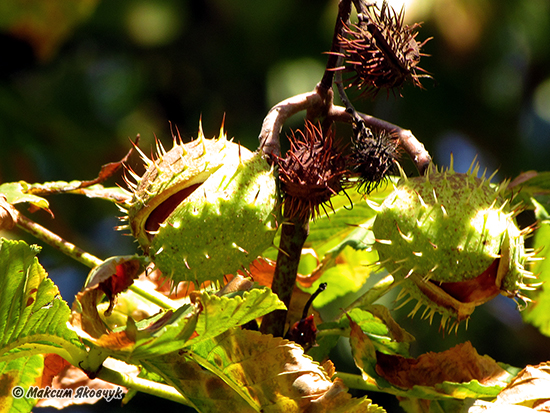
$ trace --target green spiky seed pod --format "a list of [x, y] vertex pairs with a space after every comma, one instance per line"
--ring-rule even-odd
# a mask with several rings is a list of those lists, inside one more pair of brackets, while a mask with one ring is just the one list
[[131, 205], [127, 208], [129, 227], [145, 253], [149, 255], [161, 272], [175, 282], [192, 281], [198, 285], [206, 281], [221, 280], [225, 274], [233, 274], [250, 263], [265, 249], [271, 245], [276, 231], [277, 199], [276, 183], [272, 168], [259, 152], [254, 153], [227, 139], [223, 128], [218, 139], [206, 139], [200, 127], [198, 138], [188, 143], [174, 142], [173, 148], [166, 152], [159, 144], [157, 159], [153, 161], [141, 154], [148, 168], [142, 177], [133, 174], [137, 183], [132, 185], [133, 199]]
[[457, 326], [460, 321], [467, 319], [477, 306], [493, 298], [500, 293], [512, 297], [519, 296], [519, 290], [526, 288], [524, 278], [532, 278], [532, 274], [524, 269], [525, 260], [531, 255], [525, 253], [523, 238], [528, 230], [520, 231], [515, 223], [516, 210], [511, 207], [507, 198], [503, 195], [506, 184], [494, 185], [489, 183], [490, 179], [477, 178], [478, 166], [464, 174], [455, 173], [451, 167], [448, 171], [428, 170], [426, 176], [414, 178], [403, 177], [394, 190], [381, 205], [373, 227], [380, 262], [403, 286], [401, 297], [409, 295], [407, 302], [414, 298], [419, 300], [412, 314], [425, 304], [424, 317], [432, 319], [435, 312], [443, 314], [441, 323], [444, 328], [450, 318], [454, 320], [449, 327]]

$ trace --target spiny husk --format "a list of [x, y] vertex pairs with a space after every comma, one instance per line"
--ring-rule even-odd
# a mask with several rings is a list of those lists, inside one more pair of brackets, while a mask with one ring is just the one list
[[[493, 298], [500, 293], [510, 297], [521, 296], [519, 290], [530, 288], [525, 280], [534, 276], [524, 268], [526, 262], [533, 254], [524, 250], [524, 237], [530, 230], [519, 230], [514, 220], [520, 208], [510, 206], [510, 200], [503, 195], [507, 183], [494, 185], [484, 176], [477, 178], [478, 164], [465, 174], [456, 173], [451, 169], [441, 171], [431, 168], [424, 177], [410, 178], [403, 177], [381, 206], [375, 208], [379, 211], [373, 227], [380, 263], [402, 284], [405, 291], [400, 298], [410, 295], [407, 302], [416, 297], [418, 301], [412, 315], [425, 305], [424, 317], [431, 320], [435, 312], [442, 313], [442, 327], [451, 319], [459, 322], [467, 319], [477, 306]], [[449, 324], [451, 328], [459, 325], [453, 321]]]
[[330, 199], [348, 186], [349, 168], [349, 161], [339, 146], [334, 140], [334, 132], [332, 128], [324, 132], [321, 126], [316, 126], [306, 120], [305, 131], [298, 130], [289, 137], [291, 147], [284, 158], [277, 158], [276, 161], [279, 167], [279, 177], [284, 198], [284, 208], [286, 217], [300, 216], [304, 221], [318, 216], [322, 207], [326, 214], [325, 204], [330, 206]]
[[127, 209], [129, 223], [128, 227], [143, 249], [151, 258], [163, 274], [175, 282], [190, 281], [200, 284], [206, 281], [219, 280], [226, 274], [233, 274], [253, 261], [263, 250], [271, 245], [276, 229], [278, 199], [273, 169], [259, 152], [254, 153], [235, 143], [228, 141], [222, 128], [219, 138], [206, 140], [201, 128], [197, 139], [187, 143], [174, 140], [173, 148], [166, 152], [159, 143], [157, 159], [151, 160], [141, 154], [148, 168], [142, 177], [133, 174], [136, 184], [130, 184], [134, 197]]
[[354, 127], [354, 136], [352, 140], [351, 154], [350, 158], [354, 166], [354, 171], [358, 176], [358, 180], [357, 191], [364, 193], [369, 194], [395, 170], [400, 153], [396, 137], [385, 129], [367, 128], [363, 123]]

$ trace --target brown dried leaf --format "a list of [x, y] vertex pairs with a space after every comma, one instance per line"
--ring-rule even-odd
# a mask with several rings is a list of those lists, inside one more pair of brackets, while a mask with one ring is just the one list
[[324, 369], [305, 355], [301, 347], [287, 340], [247, 330], [233, 329], [205, 342], [188, 353], [177, 352], [149, 359], [144, 363], [148, 369], [164, 377], [166, 381], [171, 383], [201, 411], [226, 411], [251, 412], [255, 411], [295, 413], [304, 412], [314, 413], [329, 412], [333, 413], [354, 412], [374, 412], [379, 411], [367, 398], [353, 399], [340, 379], [332, 381]]
[[44, 367], [42, 375], [42, 383], [40, 387], [43, 388], [47, 386], [51, 386], [54, 378], [56, 376], [70, 365], [65, 359], [56, 354], [48, 354], [44, 356]]
[[537, 411], [550, 411], [550, 362], [546, 362], [535, 366], [530, 365], [523, 369], [497, 397], [496, 404], [522, 404], [520, 405], [531, 407]]
[[100, 316], [97, 309], [97, 305], [103, 296], [103, 292], [97, 289], [90, 290], [85, 290], [78, 293], [74, 302], [73, 301], [70, 323], [80, 334], [85, 333], [94, 338], [98, 338], [104, 334], [108, 333], [108, 330]]
[[322, 367], [325, 371], [327, 373], [328, 377], [333, 377], [336, 372], [336, 369], [333, 363], [330, 359], [328, 359], [322, 363]]
[[532, 170], [524, 172], [523, 172], [511, 181], [508, 185], [508, 189], [510, 189], [520, 185], [524, 183], [537, 176], [539, 172]]
[[110, 304], [106, 312], [107, 317], [114, 307], [114, 302], [116, 295], [125, 290], [132, 285], [134, 281], [142, 271], [142, 262], [134, 256], [122, 256], [120, 257], [114, 257], [107, 260], [102, 264], [91, 271], [85, 291], [96, 288], [102, 291], [108, 297]]
[[[125, 156], [119, 161], [108, 163], [102, 166], [99, 173], [97, 178], [87, 181], [82, 181], [79, 186], [79, 188], [85, 188], [102, 182], [106, 180], [115, 174], [128, 160], [130, 156], [134, 150], [134, 146], [132, 146]], [[139, 136], [134, 144], [137, 145], [139, 140]]]
[[4, 229], [9, 230], [15, 226], [17, 218], [17, 210], [8, 202], [6, 197], [4, 194], [0, 194], [0, 230]]
[[407, 358], [397, 355], [390, 355], [377, 352], [376, 357], [377, 361], [376, 372], [397, 387], [411, 389], [414, 385], [433, 386], [444, 381], [463, 383], [475, 380], [486, 386], [504, 384], [502, 379], [509, 374], [503, 369], [489, 356], [480, 356], [469, 341], [458, 345], [446, 351], [438, 353], [426, 353], [415, 359]]
[[139, 276], [139, 280], [143, 282], [151, 283], [154, 289], [173, 300], [181, 299], [189, 296], [191, 292], [195, 291], [194, 283], [185, 281], [181, 282], [176, 286], [174, 286], [170, 279], [166, 277], [157, 269], [156, 269], [151, 265], [146, 272]]
[[99, 339], [94, 342], [95, 345], [100, 347], [106, 349], [117, 351], [122, 351], [125, 349], [131, 349], [135, 344], [135, 337], [130, 337], [127, 331], [120, 331], [118, 332], [111, 332], [107, 334], [102, 335]]
[[105, 312], [105, 316], [109, 316], [115, 304], [116, 295], [128, 288], [141, 271], [141, 260], [133, 256], [123, 256], [110, 258], [90, 272], [86, 286], [82, 291], [78, 293], [72, 307], [72, 316], [70, 322], [74, 327], [85, 332], [93, 338], [98, 338], [109, 332], [98, 312], [97, 306], [105, 294], [109, 300], [109, 306]]
[[[95, 397], [75, 397], [77, 389], [85, 387], [91, 390], [115, 390], [119, 389], [117, 397], [127, 392], [127, 389], [99, 379], [90, 379], [80, 368], [67, 364], [51, 382], [51, 387], [55, 389], [71, 389], [73, 394], [73, 398], [62, 398], [56, 399], [54, 398], [42, 399], [37, 402], [36, 407], [53, 407], [58, 409], [62, 409], [71, 405], [94, 404], [102, 399]], [[108, 359], [103, 363], [108, 367], [123, 373], [137, 376], [138, 372], [137, 368], [120, 361], [112, 359]]]
[[272, 260], [264, 258], [258, 258], [250, 264], [249, 269], [250, 276], [257, 282], [261, 285], [271, 287], [272, 282], [276, 264], [276, 262]]
[[371, 403], [369, 399], [365, 397], [362, 399], [353, 399], [350, 393], [348, 393], [348, 389], [340, 379], [336, 378], [330, 388], [321, 396], [311, 402], [312, 407], [307, 407], [300, 412], [311, 412], [320, 413], [324, 412], [331, 413], [364, 413], [368, 412], [377, 413], [382, 413], [386, 411]]

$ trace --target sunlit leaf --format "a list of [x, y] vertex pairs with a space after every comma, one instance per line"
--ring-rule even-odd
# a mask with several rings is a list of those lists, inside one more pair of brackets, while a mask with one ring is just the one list
[[284, 305], [274, 293], [268, 288], [254, 288], [250, 290], [219, 297], [213, 294], [205, 292], [201, 293], [197, 298], [202, 307], [202, 310], [197, 323], [196, 331], [198, 335], [189, 345], [197, 343], [199, 341], [216, 336], [224, 332], [233, 327], [242, 325], [275, 310], [285, 309]]
[[[276, 309], [283, 309], [284, 305], [268, 288], [254, 288], [249, 291], [240, 291], [219, 297], [209, 292], [202, 292], [195, 295], [195, 302], [191, 304], [185, 304], [174, 311], [170, 310], [142, 320], [136, 323], [132, 318], [128, 317], [126, 326], [115, 331], [107, 331], [88, 338], [91, 343], [108, 354], [130, 361], [137, 362], [147, 358], [167, 354], [190, 346], [196, 343], [213, 337], [235, 326], [239, 326]], [[94, 309], [84, 299], [82, 315], [85, 321], [88, 312], [94, 313]], [[93, 325], [106, 327], [98, 316], [92, 317], [92, 323], [89, 331], [98, 329]]]
[[[331, 202], [335, 212], [330, 212], [326, 215], [320, 215], [315, 221], [310, 224], [310, 232], [305, 246], [313, 251], [320, 261], [315, 263], [302, 260], [299, 270], [301, 274], [308, 275], [298, 279], [299, 285], [303, 286], [310, 293], [314, 291], [321, 282], [326, 282], [328, 286], [326, 291], [315, 301], [315, 307], [320, 308], [337, 301], [349, 294], [356, 294], [365, 283], [374, 268], [373, 264], [379, 259], [377, 253], [369, 249], [375, 241], [370, 228], [376, 213], [368, 204], [364, 197], [351, 189], [348, 194], [341, 194], [332, 198]], [[370, 201], [380, 203], [388, 195], [392, 188], [391, 180], [369, 196]]]
[[[310, 223], [310, 232], [307, 242], [307, 246], [316, 249], [322, 254], [336, 247], [361, 225], [374, 217], [376, 213], [368, 204], [365, 198], [360, 194], [352, 189], [347, 192], [331, 198], [331, 203], [334, 208], [334, 212], [331, 211], [326, 214], [321, 214], [314, 222]], [[368, 196], [370, 202], [381, 203], [393, 188], [392, 181], [388, 181]], [[358, 246], [364, 248], [359, 244]]]
[[327, 251], [333, 248], [355, 229], [355, 226], [361, 224], [374, 215], [374, 211], [368, 206], [363, 198], [356, 192], [351, 192], [348, 199], [343, 193], [330, 199], [334, 207], [334, 211], [329, 209], [326, 214], [320, 214], [314, 221], [310, 223], [310, 231], [307, 242], [307, 245], [314, 248], [322, 246], [321, 251]]
[[167, 322], [160, 319], [153, 325], [151, 325], [137, 334], [136, 345], [132, 351], [130, 358], [140, 360], [144, 358], [168, 353], [174, 351], [183, 347], [192, 337], [196, 336], [196, 332], [197, 320], [200, 313], [195, 306], [185, 305], [174, 312]]
[[[362, 309], [355, 308], [348, 312], [345, 317], [342, 317], [339, 322], [330, 322], [322, 323], [317, 326], [319, 330], [317, 340], [318, 346], [307, 352], [316, 360], [322, 360], [336, 344], [340, 337], [350, 337], [352, 329], [356, 328], [366, 335], [370, 340], [357, 350], [371, 352], [370, 348], [383, 352], [391, 354], [400, 354], [405, 356], [409, 356], [409, 348], [410, 342], [415, 341], [413, 337], [396, 323], [391, 316], [388, 309], [380, 305], [372, 305], [369, 311]], [[375, 361], [373, 357], [373, 367]]]
[[[321, 308], [337, 302], [341, 308], [341, 299], [346, 296], [356, 294], [366, 281], [375, 267], [373, 265], [378, 259], [377, 253], [368, 249], [374, 241], [370, 226], [376, 214], [367, 202], [364, 196], [352, 189], [331, 198], [331, 205], [333, 209], [327, 207], [327, 214], [321, 214], [310, 224], [309, 235], [304, 248], [298, 271], [297, 285], [309, 293], [313, 293], [322, 282], [326, 282], [328, 286], [324, 293], [317, 298], [314, 304], [314, 308]], [[368, 200], [380, 204], [392, 190], [395, 178], [391, 178], [369, 195]], [[265, 252], [265, 256], [274, 260], [277, 254], [277, 249], [273, 248]]]
[[375, 369], [376, 365], [376, 350], [372, 341], [367, 334], [362, 331], [361, 327], [348, 316], [349, 323], [351, 328], [350, 335], [350, 343], [352, 350], [352, 354], [356, 364], [365, 375], [365, 379], [368, 377], [375, 379], [379, 379], [377, 384], [384, 383], [383, 387], [387, 387], [382, 378], [377, 374]]
[[352, 333], [356, 325], [363, 333], [367, 335], [372, 343], [374, 348], [378, 351], [391, 354], [395, 354], [408, 355], [409, 343], [414, 340], [408, 333], [392, 322], [391, 327], [395, 329], [395, 334], [398, 340], [392, 337], [392, 330], [386, 325], [385, 321], [369, 311], [354, 309], [347, 313], [347, 318], [342, 318], [341, 323], [341, 328], [351, 328]]
[[[382, 322], [387, 330], [384, 333], [384, 335], [390, 337], [393, 342], [407, 344], [407, 345], [393, 350], [402, 355], [408, 355], [408, 343], [415, 341], [415, 338], [399, 325], [393, 318], [389, 309], [382, 305], [374, 304], [365, 309]], [[351, 313], [353, 319], [353, 312], [349, 312]]]
[[143, 359], [169, 353], [184, 347], [188, 340], [196, 335], [195, 330], [199, 311], [196, 306], [185, 304], [175, 311], [170, 310], [139, 322], [135, 323], [131, 317], [128, 317], [126, 327], [113, 331], [109, 331], [96, 338], [89, 337], [89, 342], [102, 352], [130, 362], [138, 362]]
[[333, 302], [338, 302], [340, 307], [342, 306], [341, 298], [347, 295], [357, 293], [365, 284], [373, 269], [371, 258], [373, 253], [364, 251], [356, 251], [349, 248], [347, 248], [339, 254], [335, 265], [327, 269], [317, 281], [313, 283], [311, 288], [305, 290], [311, 293], [316, 290], [321, 282], [327, 282], [327, 289], [315, 300], [314, 307], [321, 308]]
[[358, 324], [362, 332], [368, 335], [372, 341], [377, 351], [393, 354], [398, 354], [408, 356], [410, 342], [415, 341], [413, 337], [403, 329], [394, 321], [386, 307], [374, 305], [368, 311], [357, 309], [353, 309], [348, 314], [348, 318], [341, 319], [344, 327], [349, 319]]
[[539, 280], [544, 283], [537, 290], [529, 296], [535, 301], [529, 304], [526, 310], [522, 314], [524, 320], [536, 326], [545, 335], [550, 336], [550, 220], [546, 219], [538, 223], [539, 227], [536, 229], [534, 237], [534, 249], [541, 249], [537, 256], [543, 259], [536, 262], [533, 269], [533, 273], [537, 275]]
[[30, 185], [23, 181], [18, 182], [6, 183], [0, 185], [0, 193], [3, 193], [6, 197], [8, 202], [15, 205], [21, 203], [29, 203], [35, 207], [49, 211], [49, 202], [45, 198], [27, 193], [28, 187]]
[[16, 392], [21, 391], [26, 395], [26, 391], [32, 386], [40, 386], [42, 381], [42, 373], [44, 365], [44, 359], [42, 355], [37, 354], [27, 357], [22, 357], [9, 361], [0, 362], [0, 412], [30, 412], [37, 400], [33, 398], [20, 397], [24, 394]]
[[147, 368], [162, 376], [182, 393], [198, 411], [279, 412], [379, 412], [384, 410], [373, 405], [367, 398], [357, 399], [351, 398], [341, 381], [332, 382], [323, 369], [304, 354], [301, 347], [289, 341], [252, 331], [237, 329], [232, 329], [217, 337], [204, 341], [184, 351], [144, 361]]
[[0, 361], [13, 359], [40, 353], [55, 353], [72, 363], [76, 364], [85, 357], [86, 351], [75, 332], [66, 326], [70, 316], [69, 306], [60, 298], [58, 289], [49, 278], [35, 256], [39, 250], [37, 246], [29, 247], [26, 243], [1, 239], [0, 246]]

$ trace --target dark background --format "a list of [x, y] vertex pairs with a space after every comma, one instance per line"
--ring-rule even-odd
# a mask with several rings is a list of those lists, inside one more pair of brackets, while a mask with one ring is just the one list
[[[273, 104], [294, 94], [311, 90], [321, 77], [331, 39], [337, 1], [305, 0], [212, 0], [208, 1], [144, 0], [97, 1], [93, 0], [25, 1], [5, 0], [0, 8], [0, 183], [21, 180], [36, 182], [95, 178], [101, 165], [121, 159], [138, 133], [147, 154], [156, 136], [170, 148], [170, 122], [186, 140], [196, 135], [201, 116], [207, 138], [218, 133], [223, 117], [229, 136], [254, 150], [263, 117]], [[398, 99], [381, 93], [378, 99], [355, 102], [358, 109], [412, 130], [439, 164], [447, 164], [453, 151], [457, 171], [465, 172], [476, 154], [483, 167], [499, 171], [497, 179], [514, 177], [524, 170], [550, 170], [550, 2], [546, 0], [416, 0], [408, 4], [408, 22], [424, 21], [418, 40], [432, 37], [423, 50], [432, 56], [423, 58], [420, 65], [434, 76], [423, 80], [425, 91], [407, 85]], [[523, 324], [511, 300], [497, 299], [477, 310], [467, 328], [445, 336], [418, 318], [401, 321], [419, 340], [412, 352], [441, 351], [469, 339], [481, 354], [518, 366], [550, 359], [550, 343], [534, 329]], [[114, 231], [118, 210], [104, 201], [68, 195], [49, 197], [56, 220], [39, 211], [32, 218], [101, 258], [137, 251], [130, 238]], [[69, 303], [83, 281], [88, 270], [45, 246], [40, 259]], [[137, 411], [179, 406], [141, 395], [123, 411]], [[36, 242], [23, 234], [3, 234]], [[391, 411], [393, 406], [383, 398], [377, 400]], [[103, 402], [99, 410], [110, 410], [116, 407]], [[130, 161], [137, 171], [141, 170], [136, 156]], [[410, 307], [396, 314], [404, 319]], [[85, 407], [69, 411], [90, 411]]]

